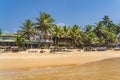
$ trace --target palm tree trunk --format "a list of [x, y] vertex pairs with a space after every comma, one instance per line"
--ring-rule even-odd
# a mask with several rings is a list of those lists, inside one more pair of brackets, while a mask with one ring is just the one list
[[66, 36], [65, 38], [65, 47], [66, 45]]
[[55, 36], [55, 46], [57, 46], [57, 36]]

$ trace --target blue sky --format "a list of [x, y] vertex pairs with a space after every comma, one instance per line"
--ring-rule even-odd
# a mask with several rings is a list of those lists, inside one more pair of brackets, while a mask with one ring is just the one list
[[3, 33], [13, 33], [19, 29], [20, 29], [19, 26], [23, 23], [25, 19], [30, 19], [34, 22], [36, 22], [35, 18], [38, 17], [40, 12], [45, 12], [50, 14], [52, 18], [56, 19], [55, 20], [55, 23], [61, 25], [65, 24], [71, 26], [75, 24], [76, 24], [80, 26], [84, 26], [89, 24], [92, 25], [96, 22], [100, 21], [103, 17], [104, 15], [108, 15], [111, 19], [112, 20], [116, 23], [120, 22], [120, 0], [0, 0], [0, 28], [1, 28]]

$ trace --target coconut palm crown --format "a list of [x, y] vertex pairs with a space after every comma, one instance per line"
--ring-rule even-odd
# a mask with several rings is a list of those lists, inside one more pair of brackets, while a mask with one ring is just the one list
[[37, 26], [35, 28], [43, 32], [48, 33], [48, 32], [52, 26], [53, 24], [51, 23], [55, 21], [53, 20], [55, 19], [51, 18], [50, 14], [44, 13], [40, 13], [40, 14], [39, 18], [36, 18], [37, 22], [35, 25]]

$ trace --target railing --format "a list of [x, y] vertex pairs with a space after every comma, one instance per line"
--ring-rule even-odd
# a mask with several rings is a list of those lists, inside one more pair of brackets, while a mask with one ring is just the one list
[[40, 42], [53, 42], [53, 40], [40, 40]]
[[35, 42], [45, 42], [52, 43], [54, 41], [52, 40], [48, 40], [42, 39], [44, 40], [32, 40]]
[[0, 38], [0, 40], [15, 40], [15, 38]]

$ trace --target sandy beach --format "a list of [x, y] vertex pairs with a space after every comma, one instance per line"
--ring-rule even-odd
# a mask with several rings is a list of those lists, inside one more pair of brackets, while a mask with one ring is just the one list
[[120, 51], [116, 51], [112, 50], [104, 51], [84, 52], [80, 52], [76, 50], [72, 50], [72, 52], [68, 52], [54, 53], [50, 54], [48, 53], [44, 54], [30, 53], [25, 52], [13, 53], [6, 53], [0, 54], [0, 70], [1, 70], [18, 69], [16, 70], [20, 69], [20, 70], [24, 69], [34, 69], [48, 67], [53, 67], [66, 66], [70, 66], [84, 64], [90, 62], [94, 62], [105, 59], [111, 58], [120, 57]]
[[[59, 76], [60, 78], [60, 74], [64, 75], [70, 71], [71, 74], [72, 72], [71, 70], [73, 69], [73, 72], [75, 72], [80, 71], [80, 74], [85, 72], [82, 72], [84, 69], [84, 68], [79, 66], [84, 65], [86, 65], [83, 67], [87, 67], [85, 70], [90, 70], [96, 67], [95, 65], [98, 65], [96, 69], [98, 69], [99, 71], [99, 66], [102, 66], [100, 69], [103, 67], [104, 62], [102, 65], [96, 63], [98, 62], [104, 60], [113, 58], [117, 58], [120, 57], [120, 51], [109, 50], [107, 51], [100, 51], [84, 52], [80, 52], [76, 50], [72, 50], [72, 52], [65, 52], [55, 53], [49, 54], [51, 53], [41, 54], [37, 54], [24, 52], [14, 53], [8, 53], [0, 54], [0, 80], [8, 80], [9, 77], [9, 80], [14, 80], [12, 79], [21, 80], [21, 79], [24, 80], [28, 79], [33, 80], [38, 80], [42, 79], [43, 80], [47, 80], [48, 74], [52, 75], [51, 76], [50, 78], [54, 78], [53, 77], [54, 74], [58, 74], [58, 76], [54, 76], [57, 78]], [[93, 64], [91, 68], [89, 69], [88, 69], [90, 65], [88, 65], [86, 66], [87, 63], [95, 63], [97, 64]], [[44, 71], [42, 74], [40, 69], [47, 69], [47, 71], [46, 70], [42, 70]], [[70, 77], [63, 79], [64, 80], [70, 80], [72, 79], [67, 79]], [[28, 76], [31, 76], [33, 78], [28, 78]], [[78, 75], [76, 80], [80, 78]], [[85, 79], [81, 79], [81, 80], [85, 80], [88, 78], [83, 78]], [[27, 77], [23, 76], [24, 74], [27, 75]], [[89, 79], [87, 80], [93, 80], [93, 78]], [[52, 69], [52, 72], [49, 70], [48, 69]], [[21, 73], [19, 74], [17, 76], [17, 73]], [[73, 78], [75, 76], [73, 73]], [[43, 77], [38, 77], [40, 76], [45, 76]], [[56, 80], [56, 79], [50, 79], [52, 80]], [[98, 80], [100, 79], [96, 79], [94, 80]], [[111, 63], [108, 64], [111, 65]], [[60, 80], [58, 78], [57, 80]], [[64, 68], [67, 67], [69, 68]], [[35, 75], [36, 77], [33, 76]], [[72, 69], [70, 68], [72, 67]], [[32, 71], [32, 75], [31, 73]], [[15, 76], [16, 74], [16, 78]], [[62, 71], [64, 72], [61, 72]], [[71, 76], [72, 78], [72, 75]]]

